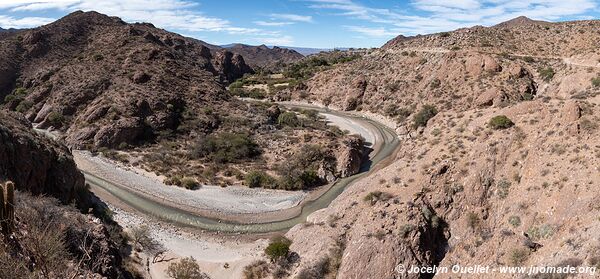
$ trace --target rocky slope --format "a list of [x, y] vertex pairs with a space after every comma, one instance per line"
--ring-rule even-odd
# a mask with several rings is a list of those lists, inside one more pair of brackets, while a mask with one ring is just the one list
[[[104, 208], [100, 204], [91, 203], [96, 198], [89, 193], [84, 182], [84, 177], [77, 169], [70, 152], [66, 147], [57, 143], [43, 135], [34, 132], [31, 125], [23, 116], [16, 113], [0, 110], [0, 182], [13, 181], [16, 189], [14, 208], [15, 213], [14, 228], [8, 231], [3, 229], [4, 241], [0, 242], [0, 277], [5, 278], [71, 277], [75, 274], [86, 274], [91, 277], [130, 278], [129, 273], [122, 267], [123, 259], [119, 250], [123, 244], [119, 238], [120, 228], [109, 222], [105, 224], [91, 215], [84, 215], [68, 204], [75, 204], [83, 211], [87, 213], [90, 207], [97, 213]], [[7, 195], [3, 193], [2, 206]], [[111, 236], [109, 229], [116, 235]]]
[[[377, 52], [318, 74], [294, 95], [345, 109], [375, 112], [397, 123], [397, 131], [402, 140], [396, 160], [387, 167], [351, 186], [327, 208], [309, 216], [307, 223], [293, 228], [286, 235], [293, 241], [292, 248], [302, 259], [290, 276], [323, 273], [328, 262], [341, 262], [336, 278], [454, 278], [457, 274], [411, 274], [398, 272], [397, 266], [475, 266], [599, 266], [598, 254], [600, 243], [594, 233], [600, 228], [598, 217], [598, 149], [599, 142], [598, 119], [600, 73], [596, 42], [598, 21], [551, 23], [533, 22], [522, 18], [490, 28], [476, 27], [447, 33], [392, 40]], [[426, 104], [435, 106], [437, 111], [424, 119], [418, 113]], [[500, 124], [491, 119], [502, 114], [511, 121]], [[493, 278], [515, 278], [521, 275], [494, 273]], [[322, 252], [341, 248], [344, 253], [332, 254]], [[483, 40], [489, 40], [493, 46], [480, 46]], [[468, 278], [488, 278], [482, 275]]]
[[0, 137], [1, 141], [0, 148], [0, 179], [13, 181], [17, 185], [17, 189], [35, 194], [45, 194], [53, 196], [65, 203], [69, 203], [77, 199], [78, 192], [85, 191], [84, 176], [78, 171], [70, 153], [66, 147], [57, 144], [43, 135], [34, 132], [31, 125], [21, 114], [0, 110]]
[[252, 46], [241, 44], [234, 44], [224, 47], [228, 50], [241, 55], [245, 58], [247, 63], [254, 68], [265, 68], [269, 69], [276, 68], [280, 68], [284, 65], [297, 61], [303, 58], [304, 56], [296, 51], [291, 49], [282, 48], [275, 46], [271, 48], [264, 45], [256, 46]]
[[490, 106], [500, 106], [532, 99], [539, 95], [549, 95], [564, 98], [575, 95], [587, 94], [595, 90], [591, 80], [596, 77], [599, 56], [596, 46], [598, 21], [588, 21], [549, 23], [521, 20], [519, 24], [509, 23], [487, 28], [475, 27], [445, 33], [407, 38], [402, 36], [390, 41], [379, 50], [360, 59], [318, 74], [296, 89], [296, 98], [306, 98], [347, 110], [361, 110], [373, 112], [393, 118], [398, 122], [402, 133], [406, 133], [411, 124], [405, 122], [425, 104], [435, 105], [439, 110], [464, 110]]
[[92, 12], [75, 12], [54, 23], [30, 30], [22, 31], [19, 35], [0, 40], [0, 97], [4, 98], [8, 108], [22, 112], [33, 122], [41, 128], [52, 127], [66, 132], [67, 141], [72, 145], [116, 146], [122, 143], [133, 144], [150, 140], [159, 132], [176, 129], [181, 121], [182, 111], [192, 112], [207, 107], [220, 108], [219, 111], [233, 111], [227, 108], [230, 98], [222, 86], [252, 71], [241, 56], [227, 51], [212, 51], [199, 41], [184, 37], [155, 28], [150, 24], [128, 24], [118, 19]]

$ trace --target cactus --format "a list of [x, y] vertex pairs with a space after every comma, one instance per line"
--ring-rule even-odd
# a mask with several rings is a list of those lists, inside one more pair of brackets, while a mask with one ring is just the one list
[[15, 198], [14, 185], [12, 182], [8, 182], [5, 184], [0, 186], [0, 220], [2, 231], [6, 236], [11, 233], [14, 226], [15, 214], [14, 207], [15, 203], [14, 200]]

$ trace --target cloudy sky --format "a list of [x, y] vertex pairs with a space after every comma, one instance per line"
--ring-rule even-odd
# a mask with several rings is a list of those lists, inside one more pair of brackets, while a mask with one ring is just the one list
[[384, 0], [281, 0], [244, 1], [228, 0], [39, 0], [0, 0], [0, 28], [30, 28], [49, 23], [75, 10], [94, 11], [120, 17], [127, 22], [150, 22], [161, 28], [215, 44], [240, 43], [329, 48], [336, 47], [377, 47], [399, 34], [412, 35], [446, 31], [476, 25], [489, 26], [522, 15], [535, 19], [553, 21], [588, 19], [598, 19], [600, 14], [600, 0], [459, 0], [455, 1], [433, 0], [388, 1]]

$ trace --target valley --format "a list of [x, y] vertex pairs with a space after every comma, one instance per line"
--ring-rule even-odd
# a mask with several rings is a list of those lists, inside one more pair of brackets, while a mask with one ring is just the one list
[[[578, 267], [600, 270], [600, 190], [600, 138], [599, 134], [600, 84], [600, 20], [548, 22], [521, 17], [487, 26], [475, 26], [424, 35], [396, 36], [380, 47], [334, 49], [304, 56], [291, 48], [233, 44], [220, 46], [162, 29], [150, 23], [134, 23], [92, 11], [76, 11], [43, 26], [0, 32], [0, 234], [0, 278], [202, 278], [292, 278], [296, 279], [397, 278], [455, 278], [455, 274], [405, 273], [398, 268], [414, 266], [489, 266], [495, 269], [514, 266]], [[284, 18], [290, 22], [256, 21], [264, 27], [319, 24], [311, 18], [272, 13], [271, 19]], [[494, 274], [492, 278], [592, 278], [598, 274], [540, 275]], [[463, 278], [487, 278], [482, 274]]]

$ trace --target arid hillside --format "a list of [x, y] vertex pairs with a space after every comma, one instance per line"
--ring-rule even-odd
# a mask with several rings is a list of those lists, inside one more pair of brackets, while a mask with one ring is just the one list
[[254, 68], [277, 69], [282, 67], [287, 64], [295, 62], [303, 58], [304, 56], [294, 50], [282, 48], [275, 46], [271, 48], [264, 45], [256, 46], [252, 46], [241, 44], [233, 44], [233, 45], [225, 47], [228, 50], [243, 56], [248, 64]]
[[410, 128], [409, 119], [425, 104], [434, 105], [439, 110], [453, 110], [457, 111], [492, 106], [503, 106], [542, 97], [566, 98], [592, 94], [598, 90], [597, 79], [600, 55], [597, 46], [599, 21], [586, 21], [555, 23], [537, 22], [522, 20], [488, 28], [476, 27], [438, 34], [413, 37], [399, 37], [389, 42], [379, 50], [357, 60], [317, 74], [296, 90], [296, 98], [302, 97], [346, 110], [360, 110], [373, 112], [393, 118], [406, 133]]
[[111, 221], [107, 209], [88, 190], [84, 182], [84, 177], [77, 169], [70, 152], [67, 148], [34, 131], [30, 123], [19, 114], [0, 110], [0, 234], [3, 241], [0, 241], [0, 278], [73, 278], [80, 276], [87, 278], [134, 278], [124, 267], [126, 243], [121, 233], [120, 227]]
[[[395, 160], [387, 167], [351, 186], [326, 209], [312, 214], [306, 223], [295, 227], [286, 234], [292, 242], [291, 249], [303, 258], [298, 268], [292, 268], [291, 277], [308, 278], [373, 278], [432, 278], [431, 274], [411, 274], [398, 272], [397, 266], [451, 265], [530, 266], [599, 266], [600, 241], [594, 233], [600, 229], [598, 199], [598, 146], [600, 142], [598, 127], [598, 110], [600, 87], [600, 55], [597, 43], [599, 21], [545, 23], [520, 18], [491, 28], [476, 27], [445, 33], [410, 38], [398, 37], [374, 53], [319, 73], [292, 92], [295, 99], [318, 102], [348, 110], [358, 110], [394, 125], [402, 142]], [[493, 278], [520, 278], [519, 275], [494, 274]], [[434, 278], [454, 278], [454, 274], [439, 274]]]
[[122, 143], [135, 144], [151, 140], [158, 132], [176, 129], [180, 123], [183, 111], [192, 112], [208, 107], [216, 108], [220, 111], [236, 111], [228, 107], [231, 99], [222, 86], [251, 71], [241, 56], [227, 51], [217, 51], [213, 53], [199, 41], [187, 38], [155, 28], [150, 24], [128, 24], [117, 18], [113, 18], [93, 12], [76, 12], [51, 24], [22, 32], [0, 41], [0, 94], [9, 109], [19, 111], [40, 128], [54, 128], [66, 132], [68, 142], [75, 146], [98, 146], [113, 147]]

